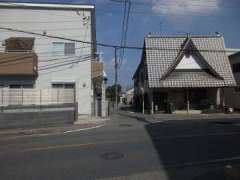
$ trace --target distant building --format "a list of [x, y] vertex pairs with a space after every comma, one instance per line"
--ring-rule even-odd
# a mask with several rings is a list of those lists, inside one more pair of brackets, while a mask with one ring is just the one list
[[177, 110], [201, 110], [212, 107], [220, 107], [224, 105], [223, 88], [236, 86], [236, 85], [228, 58], [225, 49], [224, 38], [221, 36], [191, 36], [190, 35], [183, 37], [145, 37], [141, 61], [134, 75], [134, 104], [141, 110], [144, 101], [145, 108], [149, 110], [152, 113], [166, 109], [167, 104], [171, 102]]
[[[90, 43], [79, 43], [62, 39], [34, 35], [21, 32], [16, 32], [5, 30], [0, 30], [0, 41], [1, 59], [11, 60], [10, 56], [13, 58], [19, 58], [24, 55], [31, 55], [30, 60], [23, 61], [19, 60], [16, 65], [10, 67], [16, 67], [10, 78], [9, 73], [11, 68], [8, 69], [9, 72], [4, 71], [0, 72], [0, 85], [9, 88], [22, 88], [26, 87], [35, 88], [59, 88], [76, 89], [76, 100], [78, 103], [78, 113], [84, 115], [88, 115], [105, 116], [104, 104], [105, 102], [105, 87], [102, 63], [97, 56], [96, 45], [95, 9], [93, 5], [48, 4], [34, 3], [18, 3], [0, 2], [0, 24], [4, 27], [26, 31], [39, 33], [43, 35], [50, 35], [57, 36], [84, 41]], [[13, 46], [12, 49], [8, 49], [6, 45], [9, 39], [16, 44], [16, 42], [20, 43], [18, 47]], [[21, 44], [25, 44], [26, 37], [33, 40], [27, 42], [32, 49], [21, 49]], [[6, 67], [1, 66], [0, 70]], [[36, 55], [39, 59], [36, 61]], [[24, 61], [25, 65], [20, 63]]]
[[126, 92], [122, 92], [120, 95], [120, 103], [122, 104], [131, 105], [133, 102], [134, 88], [133, 88], [126, 90]]
[[126, 92], [126, 100], [127, 104], [132, 104], [133, 103], [134, 89], [135, 88], [130, 88], [132, 89], [128, 89]]
[[237, 85], [237, 87], [233, 88], [229, 88], [224, 90], [225, 93], [225, 97], [226, 105], [235, 109], [236, 109], [240, 110], [240, 49], [239, 52], [232, 54], [229, 57], [229, 59], [232, 69]]

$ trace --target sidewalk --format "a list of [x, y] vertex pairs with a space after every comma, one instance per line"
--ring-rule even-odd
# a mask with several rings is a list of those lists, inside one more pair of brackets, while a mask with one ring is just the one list
[[109, 119], [109, 117], [102, 118], [98, 117], [86, 116], [82, 115], [80, 116], [79, 116], [77, 121], [74, 122], [75, 125], [88, 124], [95, 124], [108, 121]]
[[213, 113], [211, 114], [161, 114], [147, 115], [148, 117], [152, 117], [163, 120], [208, 120], [225, 119], [240, 119], [240, 114], [238, 113], [229, 114], [219, 113]]
[[24, 128], [4, 129], [0, 129], [0, 139], [3, 138], [10, 138], [28, 136], [40, 135], [42, 136], [47, 135], [51, 135], [58, 134], [75, 132], [99, 128], [105, 125], [109, 119], [105, 118], [106, 119], [97, 118], [94, 118], [90, 119], [79, 119], [73, 124], [69, 124], [57, 126], [50, 127], [32, 128]]
[[124, 116], [137, 119], [147, 123], [151, 123], [166, 122], [173, 122], [180, 121], [178, 122], [189, 121], [198, 121], [205, 122], [203, 121], [213, 122], [217, 121], [218, 122], [239, 123], [240, 123], [240, 115], [239, 113], [227, 114], [222, 113], [206, 114], [155, 114], [151, 115], [149, 114], [145, 114], [143, 115], [142, 113], [130, 111], [119, 111], [118, 114]]

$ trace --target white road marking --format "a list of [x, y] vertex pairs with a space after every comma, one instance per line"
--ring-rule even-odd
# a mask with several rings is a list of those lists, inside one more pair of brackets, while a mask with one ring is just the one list
[[103, 127], [105, 124], [101, 125], [99, 125], [94, 127], [88, 128], [79, 129], [71, 130], [63, 132], [64, 134], [67, 133], [77, 132], [89, 130]]

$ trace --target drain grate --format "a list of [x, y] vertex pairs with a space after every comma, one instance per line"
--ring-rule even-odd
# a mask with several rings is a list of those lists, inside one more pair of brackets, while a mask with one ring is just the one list
[[131, 127], [133, 125], [129, 124], [120, 124], [119, 127]]
[[123, 158], [124, 156], [124, 154], [123, 153], [115, 152], [109, 152], [102, 154], [99, 156], [105, 160], [118, 160]]

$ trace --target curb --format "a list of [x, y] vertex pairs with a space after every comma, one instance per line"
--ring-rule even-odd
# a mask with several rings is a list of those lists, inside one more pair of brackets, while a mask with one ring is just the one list
[[30, 129], [9, 130], [3, 130], [6, 132], [0, 132], [0, 140], [3, 139], [13, 139], [26, 137], [39, 136], [55, 135], [62, 134], [67, 134], [77, 132], [90, 130], [100, 128], [106, 125], [106, 122], [102, 122], [102, 123], [83, 124], [73, 125], [70, 127], [60, 127], [48, 128]]

